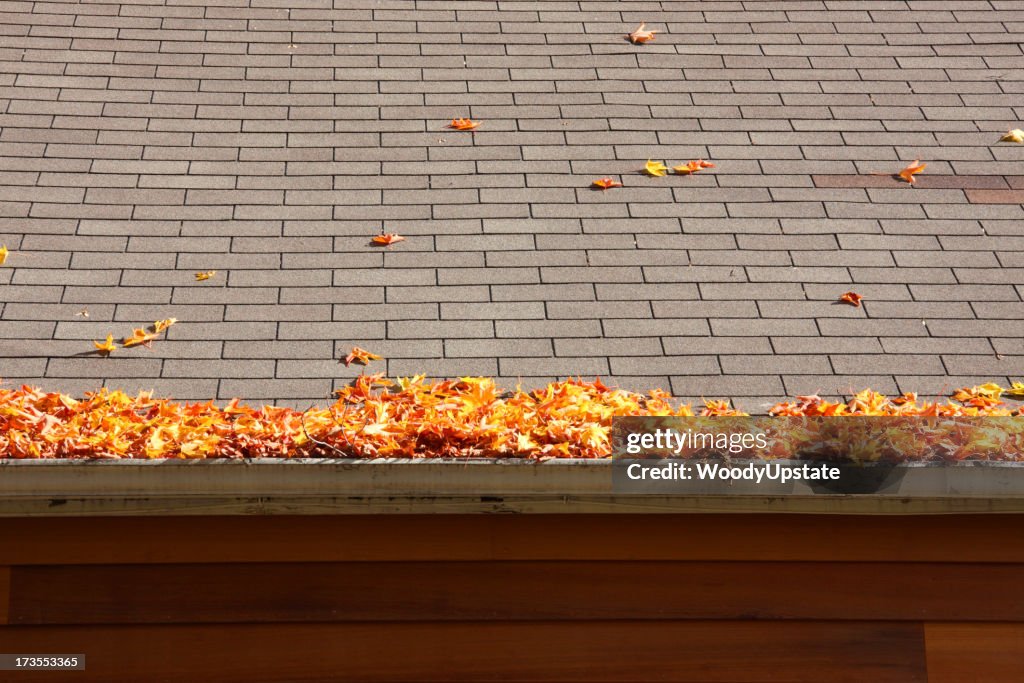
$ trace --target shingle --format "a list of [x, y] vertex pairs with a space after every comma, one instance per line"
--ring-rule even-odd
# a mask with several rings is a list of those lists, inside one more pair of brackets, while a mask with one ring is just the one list
[[[285, 403], [321, 402], [356, 372], [337, 367], [339, 351], [357, 343], [387, 355], [387, 373], [496, 374], [541, 383], [570, 374], [601, 374], [641, 389], [663, 385], [684, 396], [745, 397], [760, 411], [787, 392], [847, 393], [862, 387], [941, 392], [960, 381], [1020, 377], [1024, 259], [1019, 228], [1024, 186], [1014, 146], [993, 144], [1020, 112], [1018, 86], [1002, 74], [1020, 64], [1020, 49], [1005, 42], [1022, 21], [1011, 4], [792, 3], [768, 8], [727, 2], [698, 7], [556, 2], [388, 3], [384, 8], [297, 6], [284, 19], [274, 7], [21, 3], [9, 16], [0, 99], [6, 106], [0, 138], [0, 238], [13, 252], [0, 274], [0, 355], [26, 359], [2, 374], [73, 391], [100, 386], [152, 387], [180, 398], [239, 397]], [[117, 323], [134, 324], [172, 315], [181, 319], [154, 353], [121, 365], [72, 355]], [[709, 156], [718, 167], [688, 178], [638, 176], [644, 159], [659, 155], [671, 164]], [[666, 32], [641, 48], [623, 42], [623, 25], [642, 21]], [[929, 163], [913, 187], [889, 175], [915, 157]], [[408, 237], [386, 250], [367, 246], [380, 229]], [[484, 121], [475, 134], [444, 128], [455, 115]], [[589, 183], [609, 174], [626, 186], [599, 193]], [[834, 303], [851, 288], [865, 297], [862, 309]], [[204, 284], [193, 279], [201, 269], [219, 272]]]

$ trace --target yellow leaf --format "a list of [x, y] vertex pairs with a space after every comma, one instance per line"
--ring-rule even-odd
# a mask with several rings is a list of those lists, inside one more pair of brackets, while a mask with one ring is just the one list
[[991, 398], [999, 398], [1004, 391], [1004, 389], [999, 384], [990, 382], [981, 385], [976, 388], [979, 395]]
[[1003, 394], [1009, 397], [1016, 398], [1024, 398], [1024, 383], [1020, 382], [1013, 382], [1010, 388], [1004, 390]]
[[211, 278], [215, 275], [217, 271], [213, 270], [208, 271], [195, 273], [195, 279], [198, 281], [203, 281], [207, 280]]
[[662, 177], [667, 175], [668, 167], [660, 161], [656, 161], [648, 160], [645, 165], [644, 172], [655, 177]]
[[112, 353], [117, 348], [113, 342], [113, 338], [112, 334], [108, 334], [104, 343], [93, 341], [94, 345], [99, 352], [105, 355]]
[[1000, 138], [1000, 142], [1011, 142], [1019, 144], [1024, 144], [1024, 130], [1017, 129], [1010, 130]]
[[153, 326], [154, 334], [158, 334], [162, 332], [177, 322], [177, 318], [170, 318], [168, 319], [155, 321]]
[[0, 246], [0, 265], [2, 265], [6, 262], [9, 252], [6, 246]]

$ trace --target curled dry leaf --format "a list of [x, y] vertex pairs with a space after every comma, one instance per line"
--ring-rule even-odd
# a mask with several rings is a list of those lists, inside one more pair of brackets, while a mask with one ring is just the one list
[[6, 262], [9, 252], [5, 245], [0, 245], [0, 265], [2, 265]]
[[114, 351], [116, 347], [113, 341], [113, 334], [108, 334], [104, 342], [92, 341], [99, 353], [104, 355], [108, 355]]
[[1018, 129], [1011, 129], [998, 140], [1001, 142], [1010, 142], [1018, 144], [1024, 144], [1024, 130]]
[[481, 125], [481, 121], [475, 121], [469, 118], [456, 118], [449, 123], [448, 127], [457, 130], [471, 130], [475, 129]]
[[642, 22], [636, 29], [627, 36], [632, 43], [637, 44], [641, 44], [655, 40], [655, 34], [660, 31], [654, 30], [645, 30], [645, 23]]
[[622, 183], [609, 177], [598, 179], [593, 181], [592, 185], [603, 190], [616, 187], [622, 187]]
[[923, 171], [926, 167], [926, 163], [920, 163], [918, 159], [914, 161], [898, 173], [898, 176], [908, 183], [913, 185], [916, 181], [914, 175]]
[[135, 328], [131, 336], [127, 337], [122, 340], [122, 345], [127, 348], [129, 348], [140, 345], [150, 346], [153, 340], [155, 340], [158, 335], [155, 333], [151, 333], [142, 328]]
[[860, 307], [863, 296], [853, 291], [849, 291], [841, 295], [838, 300], [842, 302], [848, 303], [855, 307]]
[[397, 234], [385, 233], [380, 233], [382, 234], [373, 237], [371, 241], [374, 245], [389, 246], [397, 242], [404, 241], [405, 237]]
[[176, 318], [168, 318], [170, 319], [159, 320], [153, 323], [153, 329], [155, 334], [159, 334], [171, 326], [178, 322]]
[[122, 345], [127, 348], [140, 345], [151, 347], [153, 341], [163, 332], [178, 321], [175, 317], [167, 319], [155, 321], [149, 330], [138, 328], [134, 329], [132, 335], [123, 339]]
[[203, 281], [207, 280], [211, 278], [216, 274], [217, 270], [210, 270], [208, 271], [195, 273], [195, 279], [198, 281]]
[[701, 159], [697, 160], [692, 160], [683, 165], [675, 166], [672, 169], [675, 173], [680, 174], [687, 175], [696, 173], [706, 168], [714, 168], [716, 164]]
[[90, 316], [89, 312], [87, 307], [83, 308], [74, 314], [76, 317], [80, 317], [89, 318]]
[[382, 356], [372, 353], [359, 347], [353, 347], [353, 348], [343, 361], [346, 367], [354, 363], [361, 365], [368, 365], [369, 362], [383, 359]]
[[660, 161], [656, 161], [648, 160], [645, 165], [643, 171], [650, 176], [661, 177], [666, 176], [668, 171], [668, 167]]

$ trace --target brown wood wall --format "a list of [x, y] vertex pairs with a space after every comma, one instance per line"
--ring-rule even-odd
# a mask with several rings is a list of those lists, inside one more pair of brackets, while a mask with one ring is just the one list
[[1024, 682], [1024, 515], [889, 516], [687, 515], [428, 516], [43, 518], [0, 520], [0, 653], [86, 653], [86, 672], [0, 674], [0, 680], [129, 682], [496, 681], [933, 682]]

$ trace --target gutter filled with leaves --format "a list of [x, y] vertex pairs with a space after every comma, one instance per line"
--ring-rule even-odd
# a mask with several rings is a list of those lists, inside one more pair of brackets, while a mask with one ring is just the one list
[[[611, 456], [611, 425], [613, 416], [743, 416], [726, 401], [706, 401], [702, 408], [674, 404], [669, 394], [655, 389], [645, 395], [608, 387], [599, 381], [566, 380], [534, 391], [502, 391], [491, 378], [475, 377], [429, 383], [421, 376], [390, 381], [381, 375], [363, 375], [338, 393], [337, 401], [331, 406], [300, 411], [284, 407], [249, 407], [234, 399], [223, 407], [208, 403], [179, 403], [155, 398], [145, 392], [133, 397], [116, 390], [91, 393], [81, 400], [28, 387], [0, 391], [0, 458], [33, 459], [75, 458], [106, 459], [303, 458], [606, 458]], [[841, 416], [1002, 417], [1024, 415], [1024, 408], [1011, 409], [1004, 404], [1001, 396], [1024, 394], [1024, 385], [1005, 389], [993, 383], [959, 390], [953, 396], [956, 403], [919, 401], [913, 393], [891, 398], [865, 389], [847, 402], [829, 402], [817, 396], [805, 396], [773, 406], [770, 415], [797, 417]], [[990, 459], [1024, 461], [1021, 450], [998, 453]]]

